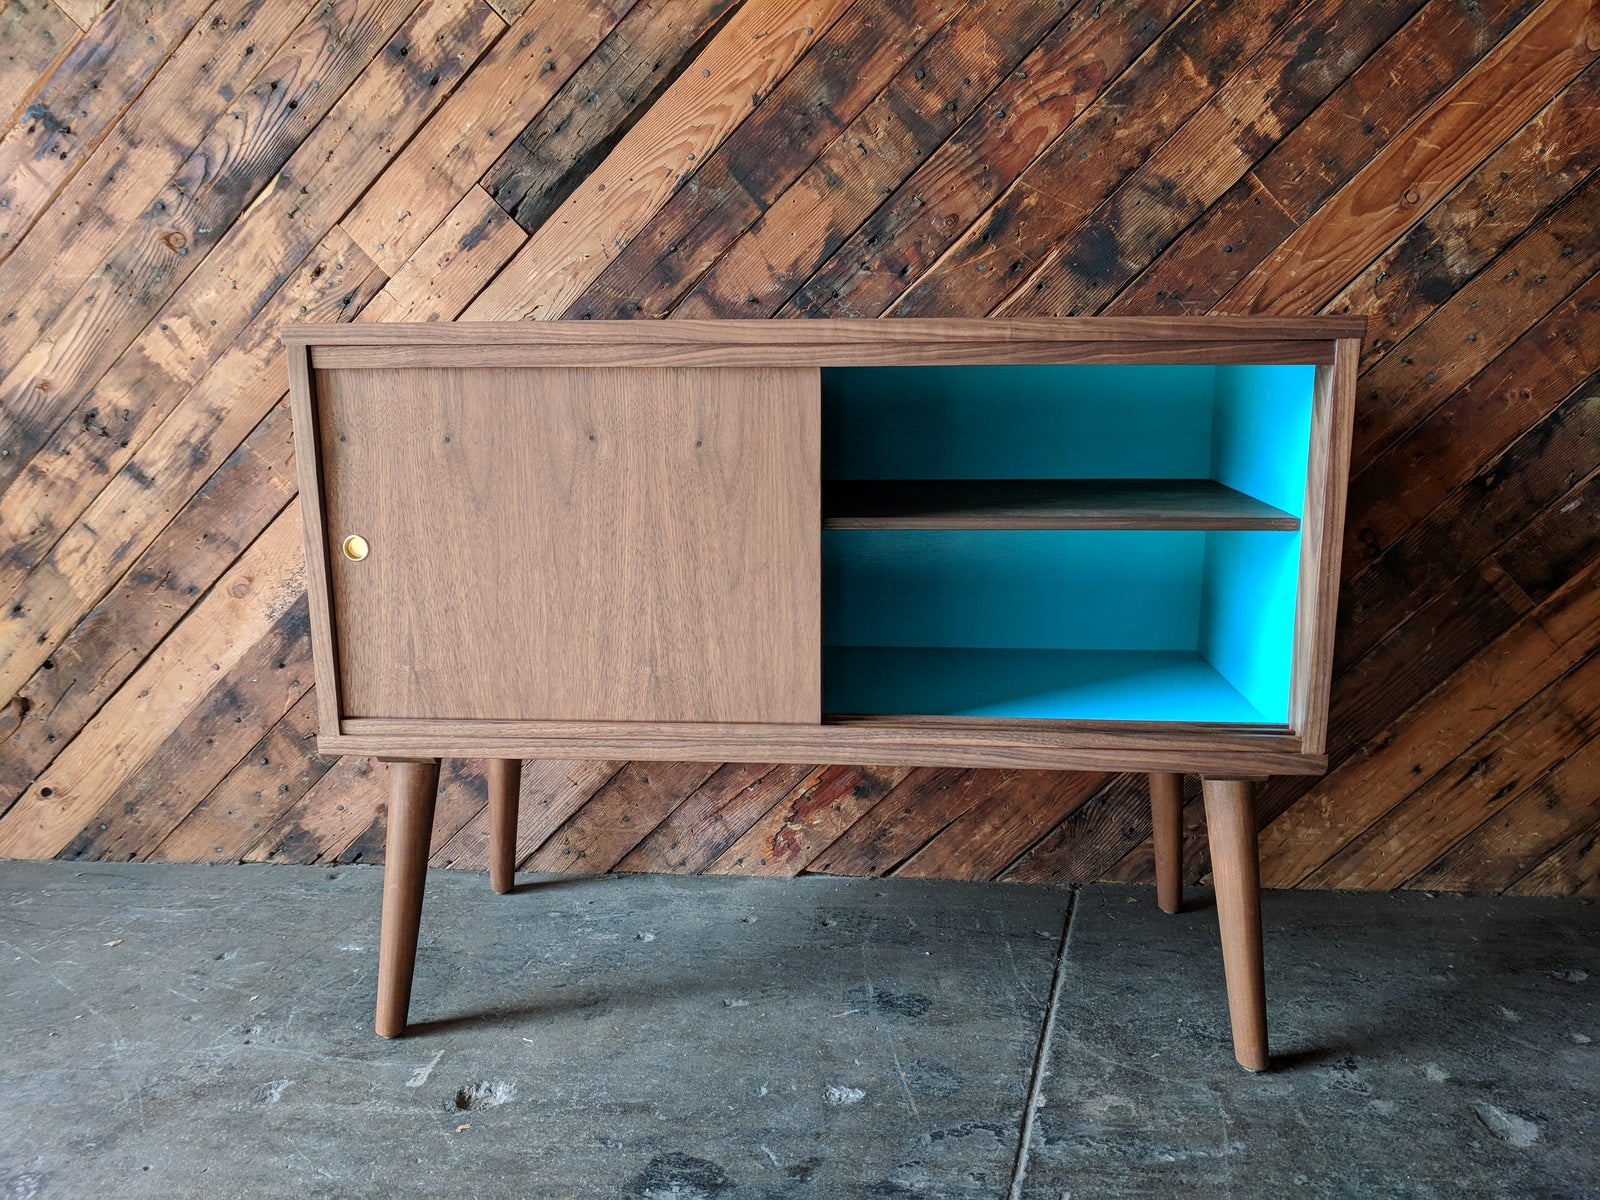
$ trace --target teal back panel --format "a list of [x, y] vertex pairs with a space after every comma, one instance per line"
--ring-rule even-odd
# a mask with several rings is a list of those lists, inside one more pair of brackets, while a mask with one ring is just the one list
[[[1202, 650], [1215, 667], [1270, 721], [1287, 722], [1301, 537], [1298, 533], [1215, 533], [1208, 535], [1202, 609]], [[1315, 368], [1309, 365], [1219, 366], [1213, 432], [1213, 478], [1295, 515], [1303, 515], [1314, 391]]]
[[1206, 539], [1200, 649], [1217, 670], [1269, 721], [1287, 723], [1301, 536], [1297, 531], [1208, 532]]
[[840, 479], [971, 478], [1148, 478], [1208, 476], [1212, 451], [1212, 400], [1216, 367], [1161, 364], [1157, 366], [1014, 366], [822, 368], [823, 476]]
[[1302, 515], [1305, 491], [1305, 467], [1309, 450], [1315, 367], [1308, 365], [1251, 365], [1216, 367], [1216, 398], [1212, 431], [1211, 478], [1294, 515]]
[[1097, 649], [1198, 650], [1200, 645], [1201, 589], [1206, 534], [1188, 531], [828, 531], [823, 534], [823, 638], [830, 645]]

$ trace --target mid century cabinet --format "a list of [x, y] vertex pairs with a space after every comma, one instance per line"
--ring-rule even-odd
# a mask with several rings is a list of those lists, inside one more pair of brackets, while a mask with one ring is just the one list
[[510, 889], [520, 761], [538, 756], [935, 765], [1134, 771], [1150, 774], [1160, 905], [1178, 908], [1181, 773], [1202, 777], [1236, 1055], [1251, 1070], [1268, 1064], [1252, 783], [1273, 774], [1323, 771], [1330, 662], [1360, 319], [1200, 318], [328, 325], [286, 327], [323, 751], [388, 759], [394, 779], [379, 965], [378, 1033], [405, 1030], [440, 757], [490, 759], [493, 887]]

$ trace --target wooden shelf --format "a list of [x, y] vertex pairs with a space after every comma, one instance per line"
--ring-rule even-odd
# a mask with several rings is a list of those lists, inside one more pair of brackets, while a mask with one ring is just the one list
[[1069, 720], [1233, 723], [1244, 725], [1272, 725], [1198, 651], [1168, 651], [826, 646], [823, 658], [823, 709], [830, 715], [932, 716]]
[[836, 480], [824, 484], [823, 529], [1005, 529], [1298, 530], [1299, 518], [1210, 479], [920, 479], [916, 480]]

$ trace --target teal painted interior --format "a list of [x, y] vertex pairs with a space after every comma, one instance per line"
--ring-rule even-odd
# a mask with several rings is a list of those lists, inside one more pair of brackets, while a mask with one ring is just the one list
[[1166, 365], [1134, 368], [1118, 366], [1013, 366], [822, 368], [823, 469], [825, 477], [843, 479], [949, 478], [1199, 478], [1209, 473], [1215, 367]]
[[1301, 536], [1299, 532], [1263, 531], [1215, 531], [1207, 534], [1201, 596], [1200, 649], [1207, 659], [1268, 721], [1287, 724]]
[[824, 710], [836, 713], [978, 715], [1067, 719], [1286, 722], [1298, 536], [1297, 532], [868, 530], [823, 533]]
[[827, 647], [823, 663], [825, 710], [842, 714], [905, 714], [1074, 720], [1160, 720], [1259, 724], [1268, 721], [1196, 651], [1088, 651], [898, 647]]
[[826, 531], [823, 535], [823, 640], [832, 645], [1157, 650], [1198, 650], [1205, 534], [1200, 532], [892, 530]]
[[1305, 466], [1309, 452], [1315, 367], [1308, 365], [1235, 365], [1216, 367], [1210, 477], [1296, 516], [1303, 516], [1305, 493]]
[[[843, 530], [823, 534], [824, 709], [828, 712], [1286, 724], [1301, 534], [1284, 532]], [[1309, 365], [1167, 366], [1038, 366], [823, 369], [824, 475], [830, 478], [1213, 478], [1294, 515], [1303, 515], [1315, 369]]]

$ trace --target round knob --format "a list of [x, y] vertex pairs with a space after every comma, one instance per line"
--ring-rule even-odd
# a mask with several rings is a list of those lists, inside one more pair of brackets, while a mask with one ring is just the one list
[[347, 559], [358, 562], [363, 560], [368, 556], [370, 549], [368, 542], [363, 536], [351, 534], [342, 541], [342, 551]]

